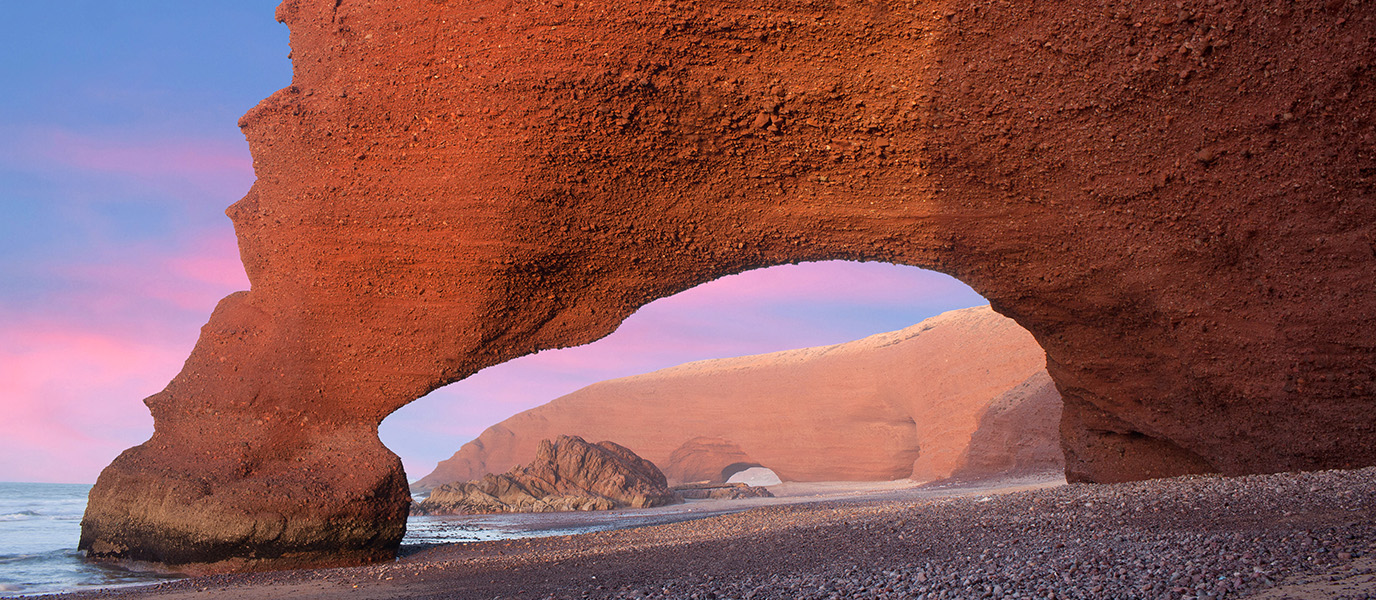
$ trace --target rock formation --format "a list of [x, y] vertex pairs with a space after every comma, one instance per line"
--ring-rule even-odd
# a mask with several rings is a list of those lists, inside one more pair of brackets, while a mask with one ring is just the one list
[[[688, 440], [674, 449], [665, 463], [664, 471], [674, 482], [704, 482], [723, 483], [730, 477], [731, 472], [759, 465], [735, 443], [720, 437], [699, 436]], [[456, 466], [463, 464], [464, 460], [460, 455], [464, 453], [464, 447], [460, 449], [453, 458], [438, 465], [436, 472], [441, 471], [451, 461], [458, 459]], [[486, 445], [480, 446], [473, 445], [472, 450], [486, 450]], [[485, 464], [487, 460], [483, 459], [475, 462]], [[425, 478], [417, 483], [424, 484]], [[737, 414], [738, 419], [745, 416]]]
[[743, 483], [700, 483], [677, 486], [671, 489], [680, 497], [686, 500], [697, 499], [724, 500], [732, 500], [759, 497], [773, 497], [772, 493], [766, 488], [753, 486]]
[[655, 466], [624, 447], [609, 441], [590, 444], [578, 436], [561, 436], [554, 440], [541, 440], [534, 460], [528, 465], [500, 475], [487, 474], [481, 480], [446, 484], [435, 489], [415, 510], [420, 514], [462, 514], [604, 510], [616, 508], [648, 508], [672, 503], [679, 498], [668, 488], [664, 475]]
[[644, 303], [724, 275], [777, 264], [833, 259], [884, 261], [935, 269], [963, 280], [1038, 339], [1066, 406], [1061, 433], [1071, 480], [1107, 482], [1202, 471], [1245, 473], [1376, 464], [1376, 152], [1375, 3], [1322, 0], [1070, 0], [1053, 4], [959, 0], [861, 3], [585, 0], [563, 2], [284, 0], [277, 15], [291, 30], [293, 81], [242, 118], [258, 180], [230, 210], [252, 289], [223, 299], [177, 378], [146, 401], [156, 423], [153, 438], [115, 459], [92, 489], [81, 545], [91, 556], [186, 564], [229, 559], [240, 568], [387, 557], [401, 537], [408, 499], [399, 461], [377, 441], [376, 426], [386, 415], [432, 389], [519, 355], [597, 340]]
[[[1053, 469], [1063, 467], [1054, 430], [1060, 418], [1059, 399], [1044, 373], [1044, 353], [1027, 332], [986, 306], [947, 312], [905, 329], [838, 345], [691, 363], [638, 376], [600, 382], [514, 416], [488, 429], [415, 484], [421, 491], [448, 482], [475, 479], [531, 460], [541, 440], [565, 432], [593, 439], [614, 439], [659, 466], [671, 482], [726, 481], [729, 471], [758, 465], [770, 468], [785, 481], [890, 480], [910, 477], [925, 481], [949, 477], [959, 469], [974, 469], [967, 460], [971, 439], [981, 423], [1011, 431], [983, 434], [990, 443], [1005, 443], [1034, 432], [1043, 435], [1039, 449], [1052, 449], [1054, 456], [1023, 454], [1028, 463], [991, 465], [990, 474], [1013, 469]], [[1027, 420], [986, 419], [990, 403], [1000, 398]], [[1019, 386], [1040, 373], [1043, 386]], [[1037, 406], [1021, 407], [1024, 397], [1031, 397]], [[997, 455], [1007, 450], [995, 447], [983, 451]]]

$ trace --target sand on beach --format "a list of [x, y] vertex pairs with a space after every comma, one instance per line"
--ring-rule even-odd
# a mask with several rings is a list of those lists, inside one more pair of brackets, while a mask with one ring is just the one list
[[793, 485], [772, 499], [691, 502], [663, 509], [667, 515], [676, 511], [719, 511], [706, 518], [588, 534], [449, 545], [423, 550], [395, 562], [364, 567], [198, 578], [138, 589], [75, 595], [71, 597], [190, 598], [674, 598], [1106, 598], [1360, 597], [1374, 592], [1371, 560], [1376, 557], [1376, 467], [1361, 470], [1237, 477], [1190, 477], [1111, 485], [1066, 485], [1052, 477], [983, 482], [918, 485], [914, 483]]

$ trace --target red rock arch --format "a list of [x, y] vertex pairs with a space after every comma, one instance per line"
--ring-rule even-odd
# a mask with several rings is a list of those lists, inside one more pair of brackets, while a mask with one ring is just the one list
[[804, 260], [885, 261], [939, 270], [966, 282], [1039, 339], [1065, 404], [1062, 434], [1072, 480], [1113, 481], [1203, 471], [1238, 473], [1375, 464], [1376, 333], [1373, 82], [1373, 5], [1305, 0], [1245, 2], [1076, 0], [1046, 6], [1011, 2], [650, 1], [488, 2], [285, 0], [278, 14], [292, 29], [294, 81], [243, 117], [259, 180], [230, 210], [253, 289], [222, 300], [180, 376], [147, 402], [157, 423], [154, 438], [118, 457], [93, 489], [80, 544], [92, 555], [231, 569], [368, 560], [390, 556], [403, 529], [407, 494], [399, 462], [376, 438], [376, 425], [386, 414], [439, 386], [518, 355], [598, 339], [642, 304], [726, 274]]
[[666, 476], [674, 483], [725, 483], [730, 475], [747, 467], [736, 468], [741, 465], [762, 466], [741, 449], [738, 444], [724, 438], [700, 436], [687, 441], [671, 454], [664, 469]]

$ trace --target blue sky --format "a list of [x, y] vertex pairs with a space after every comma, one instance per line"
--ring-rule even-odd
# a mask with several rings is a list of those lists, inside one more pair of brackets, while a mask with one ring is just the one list
[[[142, 400], [175, 376], [218, 298], [247, 286], [224, 208], [241, 197], [253, 181], [252, 162], [236, 120], [257, 102], [290, 81], [286, 27], [274, 21], [275, 0], [5, 2], [0, 29], [0, 241], [0, 481], [90, 482], [117, 453], [148, 438], [152, 424]], [[651, 304], [632, 317], [615, 335], [588, 347], [549, 352], [500, 365], [422, 399], [393, 415], [382, 427], [383, 440], [401, 455], [412, 479], [422, 476], [469, 439], [500, 419], [601, 379], [642, 372], [694, 360], [835, 343], [903, 327], [944, 310], [984, 303], [973, 291], [944, 275], [891, 265], [826, 263], [769, 269], [730, 277]]]

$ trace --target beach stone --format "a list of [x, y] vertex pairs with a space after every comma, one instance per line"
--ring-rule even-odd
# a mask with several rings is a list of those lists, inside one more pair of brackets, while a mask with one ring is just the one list
[[[1299, 0], [1271, 12], [1248, 3], [1147, 0], [1109, 7], [1096, 0], [992, 5], [972, 0], [888, 5], [782, 2], [744, 9], [735, 3], [586, 0], [553, 4], [478, 1], [387, 3], [285, 0], [277, 15], [291, 29], [293, 80], [242, 118], [258, 180], [229, 211], [252, 289], [223, 299], [177, 378], [147, 401], [156, 433], [109, 465], [92, 492], [81, 544], [92, 556], [170, 562], [242, 559], [269, 569], [275, 556], [325, 562], [386, 556], [399, 538], [409, 500], [399, 462], [376, 441], [376, 426], [389, 413], [444, 384], [521, 355], [598, 340], [644, 304], [731, 273], [811, 260], [883, 261], [939, 270], [963, 280], [1038, 340], [1065, 405], [1061, 430], [1070, 480], [1108, 482], [1212, 471], [1237, 474], [1376, 464], [1376, 293], [1376, 203], [1372, 199], [1370, 137], [1376, 126], [1376, 91], [1363, 75], [1376, 58], [1368, 39], [1376, 4]], [[759, 99], [777, 84], [794, 94], [777, 137], [745, 129]], [[853, 148], [891, 139], [882, 156]], [[1212, 49], [1179, 50], [1186, 41], [1209, 38]], [[1207, 166], [1191, 156], [1205, 146], [1218, 151]], [[1244, 155], [1253, 144], [1277, 150]]]

